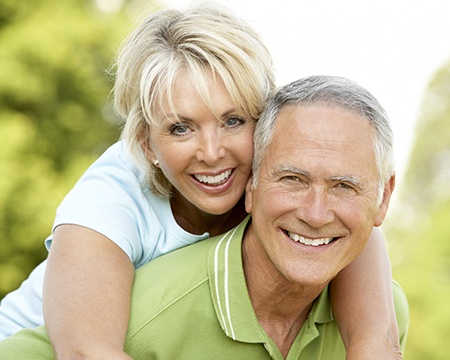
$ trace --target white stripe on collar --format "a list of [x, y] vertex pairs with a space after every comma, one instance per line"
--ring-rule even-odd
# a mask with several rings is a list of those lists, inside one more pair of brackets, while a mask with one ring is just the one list
[[[236, 227], [232, 232], [229, 232], [223, 236], [216, 246], [214, 258], [214, 267], [215, 287], [217, 300], [221, 318], [224, 328], [225, 333], [234, 340], [236, 339], [231, 319], [229, 300], [228, 277], [228, 261], [229, 245], [237, 229]], [[224, 280], [223, 287], [225, 302], [226, 318], [222, 308], [219, 293], [219, 249], [222, 243], [227, 237], [224, 254]]]

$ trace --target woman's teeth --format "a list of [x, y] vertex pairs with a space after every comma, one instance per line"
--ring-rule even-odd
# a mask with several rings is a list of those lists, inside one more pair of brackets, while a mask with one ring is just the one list
[[299, 242], [305, 245], [314, 246], [325, 245], [330, 243], [333, 239], [334, 238], [324, 238], [314, 239], [308, 238], [289, 232], [287, 232], [288, 236], [293, 240], [297, 242]]
[[198, 175], [194, 175], [195, 178], [200, 182], [210, 185], [219, 185], [223, 183], [228, 179], [232, 172], [232, 170], [227, 170], [222, 173], [215, 176]]

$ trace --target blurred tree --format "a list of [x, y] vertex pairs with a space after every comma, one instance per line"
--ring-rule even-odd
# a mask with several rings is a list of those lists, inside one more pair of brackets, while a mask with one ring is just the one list
[[0, 299], [8, 292], [16, 288], [35, 266], [47, 256], [43, 241], [50, 233], [56, 207], [75, 182], [94, 159], [119, 137], [120, 124], [112, 109], [111, 98], [112, 78], [106, 71], [114, 58], [116, 50], [131, 24], [127, 15], [133, 10], [145, 6], [138, 1], [72, 0], [59, 1], [43, 0], [16, 1], [12, 0], [0, 0]]
[[426, 93], [416, 133], [416, 138], [409, 164], [402, 187], [396, 211], [389, 215], [390, 220], [386, 229], [390, 242], [394, 276], [401, 283], [407, 294], [410, 305], [411, 322], [405, 360], [421, 360], [425, 359], [442, 360], [449, 358], [450, 345], [446, 340], [450, 335], [450, 308], [447, 302], [450, 297], [450, 63], [438, 71], [430, 83]]

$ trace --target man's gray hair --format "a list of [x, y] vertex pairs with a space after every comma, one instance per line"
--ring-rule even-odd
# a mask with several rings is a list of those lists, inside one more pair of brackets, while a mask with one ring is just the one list
[[279, 114], [285, 107], [298, 105], [307, 106], [318, 104], [329, 106], [335, 106], [359, 115], [370, 123], [374, 131], [374, 147], [378, 171], [380, 192], [394, 173], [393, 134], [389, 120], [384, 110], [376, 98], [363, 87], [354, 82], [342, 77], [330, 76], [312, 76], [298, 80], [280, 88], [269, 101], [257, 124], [254, 137], [254, 145], [255, 149], [253, 165], [253, 186], [257, 185], [260, 167], [269, 145], [272, 139], [276, 120]]

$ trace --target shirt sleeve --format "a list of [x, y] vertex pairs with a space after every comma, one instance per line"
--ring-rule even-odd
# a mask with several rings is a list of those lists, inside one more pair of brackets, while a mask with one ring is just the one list
[[403, 353], [405, 350], [406, 342], [408, 333], [409, 325], [409, 307], [407, 298], [403, 290], [397, 282], [393, 280], [393, 287], [394, 303], [397, 321], [399, 333], [401, 349]]
[[0, 303], [0, 343], [4, 339], [24, 328], [34, 328], [44, 323], [42, 307], [42, 292], [46, 261], [37, 266], [26, 280], [22, 284], [19, 288], [5, 296]]
[[[129, 256], [133, 263], [138, 263], [143, 254], [142, 242], [142, 234], [139, 224], [143, 222], [149, 210], [144, 193], [143, 183], [145, 178], [144, 172], [138, 169], [132, 158], [127, 155], [127, 150], [123, 142], [118, 142], [107, 150], [83, 175], [73, 188], [66, 196], [58, 208], [53, 226], [53, 230], [61, 224], [75, 224], [91, 229], [105, 236], [118, 245]], [[47, 248], [51, 247], [52, 235], [45, 240]]]

